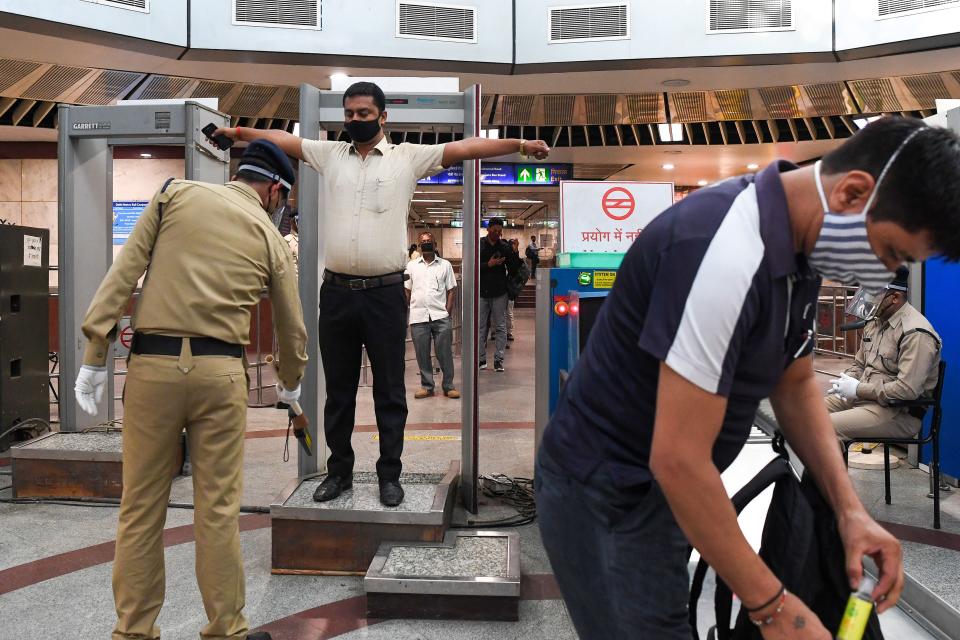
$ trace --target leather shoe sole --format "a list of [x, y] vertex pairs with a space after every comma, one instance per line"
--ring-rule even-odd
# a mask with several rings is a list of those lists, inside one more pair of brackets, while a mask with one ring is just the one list
[[343, 491], [348, 490], [352, 488], [352, 480], [347, 480], [337, 477], [332, 476], [327, 478], [318, 486], [313, 495], [314, 502], [323, 502], [335, 499], [341, 495]]

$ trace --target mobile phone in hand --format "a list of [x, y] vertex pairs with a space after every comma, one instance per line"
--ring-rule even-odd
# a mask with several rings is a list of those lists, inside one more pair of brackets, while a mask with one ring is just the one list
[[210, 123], [201, 129], [202, 131], [207, 138], [212, 141], [221, 150], [226, 150], [233, 146], [234, 141], [222, 133], [214, 136], [214, 133], [218, 127], [214, 123]]

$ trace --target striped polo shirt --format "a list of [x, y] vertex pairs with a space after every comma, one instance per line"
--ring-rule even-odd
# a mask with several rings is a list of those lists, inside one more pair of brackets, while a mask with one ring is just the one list
[[721, 471], [733, 461], [747, 439], [759, 402], [771, 394], [789, 363], [812, 352], [819, 279], [795, 251], [780, 174], [797, 167], [781, 160], [759, 173], [742, 176], [696, 192], [662, 213], [647, 226], [626, 254], [614, 287], [601, 309], [586, 346], [561, 395], [557, 409], [546, 430], [542, 444], [552, 459], [583, 482], [603, 464], [616, 483], [625, 488], [651, 481], [649, 462], [660, 361], [694, 384], [729, 399], [723, 425], [713, 449], [713, 460]]

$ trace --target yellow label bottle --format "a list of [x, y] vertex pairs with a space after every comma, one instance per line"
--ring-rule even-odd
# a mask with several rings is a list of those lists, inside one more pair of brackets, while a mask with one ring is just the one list
[[850, 595], [836, 638], [838, 640], [861, 640], [873, 608], [872, 592], [876, 586], [876, 581], [871, 577], [864, 575], [857, 591]]

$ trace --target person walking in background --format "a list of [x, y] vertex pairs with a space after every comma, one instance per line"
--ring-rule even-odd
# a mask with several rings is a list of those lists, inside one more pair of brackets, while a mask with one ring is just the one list
[[480, 268], [479, 340], [478, 358], [479, 369], [487, 369], [487, 357], [486, 350], [489, 330], [492, 324], [495, 340], [494, 370], [499, 373], [505, 371], [503, 363], [507, 340], [506, 318], [508, 297], [507, 288], [507, 275], [515, 275], [521, 266], [519, 256], [515, 254], [508, 243], [502, 239], [503, 219], [495, 217], [489, 220], [486, 238], [480, 242], [479, 262]]
[[442, 387], [444, 395], [449, 398], [459, 398], [460, 394], [454, 386], [454, 368], [452, 344], [452, 316], [456, 292], [456, 278], [451, 264], [437, 255], [432, 232], [425, 232], [419, 235], [419, 257], [407, 264], [406, 272], [410, 277], [405, 283], [407, 299], [410, 306], [410, 321], [411, 333], [421, 377], [421, 388], [414, 394], [415, 400], [433, 396], [435, 390], [431, 352], [431, 344], [435, 345], [436, 356], [442, 372]]
[[531, 241], [524, 252], [526, 257], [530, 262], [530, 266], [531, 278], [536, 278], [536, 273], [537, 267], [540, 261], [539, 254], [539, 249], [536, 235], [530, 235]]

